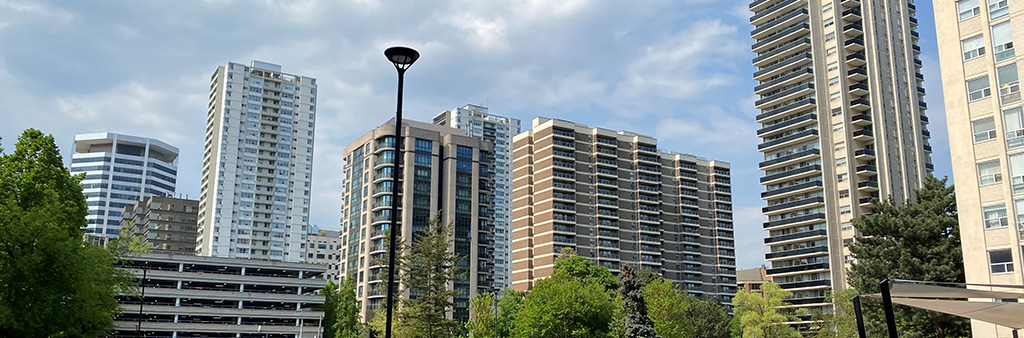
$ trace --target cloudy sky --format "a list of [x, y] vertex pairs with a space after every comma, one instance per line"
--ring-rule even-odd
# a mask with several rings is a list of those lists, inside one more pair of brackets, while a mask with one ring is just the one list
[[[393, 115], [397, 74], [381, 53], [388, 46], [405, 45], [418, 49], [423, 56], [406, 75], [406, 118], [427, 121], [438, 112], [469, 103], [489, 106], [491, 113], [523, 119], [525, 128], [535, 116], [562, 118], [605, 128], [633, 131], [658, 137], [660, 148], [732, 162], [739, 269], [762, 265], [764, 252], [759, 177], [753, 88], [747, 2], [734, 0], [688, 0], [604, 1], [599, 0], [421, 1], [334, 0], [263, 1], [221, 0], [193, 1], [45, 1], [0, 0], [0, 136], [9, 150], [22, 129], [35, 128], [54, 135], [68, 158], [74, 134], [109, 131], [157, 138], [181, 148], [177, 191], [198, 198], [209, 78], [218, 65], [256, 59], [283, 65], [283, 71], [319, 79], [311, 222], [324, 227], [338, 227], [344, 145]], [[918, 14], [936, 168], [937, 176], [950, 175], [950, 166], [930, 2], [920, 0]]]

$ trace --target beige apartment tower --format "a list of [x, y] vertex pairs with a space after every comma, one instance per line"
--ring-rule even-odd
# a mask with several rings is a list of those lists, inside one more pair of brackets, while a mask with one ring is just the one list
[[[1024, 37], [1024, 1], [952, 0], [935, 2], [934, 8], [954, 181], [957, 195], [958, 213], [967, 283], [1011, 285], [1022, 286], [1021, 260], [1024, 242], [1024, 122], [1019, 81], [1020, 73], [1015, 54], [1014, 43], [1016, 34]], [[1012, 337], [1010, 329], [972, 320], [973, 337]]]
[[325, 279], [332, 280], [340, 285], [343, 281], [338, 278], [341, 255], [341, 232], [337, 230], [323, 230], [319, 229], [314, 226], [310, 226], [310, 230], [307, 236], [305, 263], [321, 264], [326, 266], [326, 272], [323, 276]]
[[467, 136], [463, 130], [415, 121], [404, 121], [400, 151], [396, 153], [395, 123], [391, 120], [358, 138], [345, 148], [345, 191], [343, 196], [340, 277], [356, 276], [356, 295], [361, 304], [363, 320], [370, 321], [373, 311], [386, 305], [386, 265], [387, 253], [386, 242], [389, 234], [396, 156], [401, 156], [399, 219], [400, 237], [410, 246], [417, 233], [426, 229], [430, 219], [440, 212], [440, 221], [454, 224], [455, 233], [452, 243], [453, 251], [465, 258], [457, 263], [464, 276], [454, 281], [453, 287], [458, 293], [454, 298], [454, 318], [467, 320], [469, 300], [476, 294], [496, 292], [501, 287], [495, 287], [493, 258], [495, 254], [493, 234], [494, 210], [493, 143]]
[[530, 290], [538, 280], [551, 275], [557, 254], [564, 248], [571, 248], [596, 264], [617, 272], [622, 264], [630, 264], [654, 271], [682, 286], [692, 295], [707, 295], [729, 305], [736, 290], [735, 265], [729, 164], [684, 154], [660, 152], [653, 137], [598, 128], [561, 120], [536, 118], [531, 129], [513, 138], [512, 287], [517, 290]]
[[767, 276], [794, 295], [788, 302], [811, 310], [830, 306], [826, 299], [827, 289], [843, 290], [847, 287], [847, 268], [852, 258], [846, 246], [857, 237], [850, 220], [871, 212], [873, 198], [893, 198], [896, 202], [906, 201], [931, 172], [929, 134], [917, 31], [916, 4], [906, 0], [756, 0], [750, 3], [754, 59], [758, 116], [755, 121], [762, 126], [756, 133], [762, 140], [757, 149], [764, 155], [759, 167], [763, 172], [760, 182], [764, 187], [761, 197], [767, 205], [761, 210], [768, 220], [763, 227], [770, 233], [764, 242], [769, 247]]
[[198, 209], [199, 201], [195, 200], [155, 196], [151, 196], [140, 202], [124, 207], [121, 213], [121, 228], [126, 228], [132, 234], [140, 237], [142, 241], [150, 244], [152, 252], [157, 253], [185, 254], [192, 255], [195, 251]]

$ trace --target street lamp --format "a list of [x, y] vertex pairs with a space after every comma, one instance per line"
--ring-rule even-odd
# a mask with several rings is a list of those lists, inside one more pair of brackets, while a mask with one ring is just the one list
[[392, 322], [394, 301], [395, 255], [397, 236], [399, 180], [401, 171], [402, 147], [402, 113], [404, 78], [405, 71], [419, 58], [419, 52], [407, 47], [390, 47], [384, 51], [384, 55], [395, 67], [398, 73], [398, 86], [395, 137], [395, 148], [394, 165], [392, 181], [392, 200], [390, 220], [389, 270], [387, 290], [386, 331], [385, 338], [392, 338]]

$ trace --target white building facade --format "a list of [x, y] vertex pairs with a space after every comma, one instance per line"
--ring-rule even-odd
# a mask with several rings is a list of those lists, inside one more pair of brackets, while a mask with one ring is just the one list
[[516, 119], [489, 114], [487, 107], [472, 105], [465, 106], [445, 111], [437, 115], [433, 120], [434, 124], [460, 129], [466, 131], [467, 135], [483, 140], [492, 142], [494, 146], [494, 180], [495, 184], [494, 195], [494, 205], [495, 287], [507, 288], [511, 286], [511, 205], [512, 189], [511, 185], [512, 159], [512, 137], [521, 131], [520, 120]]
[[86, 197], [88, 208], [86, 235], [100, 239], [101, 243], [110, 238], [116, 238], [120, 229], [121, 209], [151, 196], [172, 196], [176, 186], [178, 148], [155, 139], [112, 133], [76, 134], [70, 169], [72, 175], [85, 174], [83, 181], [83, 193]]
[[230, 62], [217, 68], [210, 80], [210, 96], [198, 225], [197, 254], [205, 256], [230, 257], [293, 261], [304, 261], [310, 200], [317, 80], [304, 76], [282, 73], [281, 66], [253, 60], [249, 65]]

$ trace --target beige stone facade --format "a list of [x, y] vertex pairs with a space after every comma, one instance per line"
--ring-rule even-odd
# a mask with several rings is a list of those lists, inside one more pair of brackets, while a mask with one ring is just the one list
[[153, 196], [124, 208], [121, 213], [121, 227], [129, 230], [131, 234], [138, 236], [145, 242], [150, 244], [153, 253], [194, 254], [196, 242], [197, 220], [199, 200], [195, 200]]
[[327, 230], [313, 229], [307, 236], [305, 263], [321, 264], [326, 266], [326, 271], [324, 278], [332, 280], [336, 283], [340, 283], [339, 274], [339, 264], [341, 257], [341, 232], [337, 230]]
[[654, 271], [686, 288], [691, 294], [711, 296], [724, 303], [730, 303], [736, 286], [729, 164], [684, 154], [660, 152], [654, 137], [587, 126], [567, 121], [539, 118], [533, 120], [533, 128], [518, 135], [513, 139], [512, 288], [518, 290], [529, 290], [540, 279], [551, 275], [557, 253], [563, 248], [574, 248], [576, 253], [616, 273], [622, 264], [637, 265]]
[[[1022, 285], [1021, 257], [1024, 241], [1024, 129], [1020, 88], [1018, 80], [1020, 72], [1014, 45], [1017, 36], [1024, 38], [1024, 0], [1001, 0], [936, 1], [934, 7], [947, 121], [967, 283]], [[972, 320], [973, 337], [1012, 337], [1008, 329]]]

